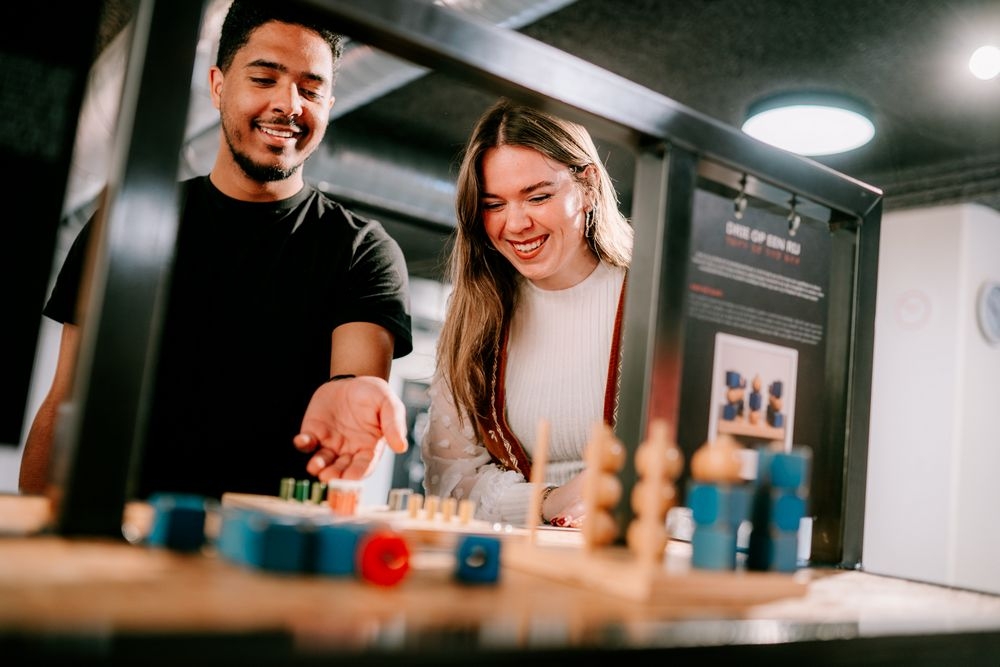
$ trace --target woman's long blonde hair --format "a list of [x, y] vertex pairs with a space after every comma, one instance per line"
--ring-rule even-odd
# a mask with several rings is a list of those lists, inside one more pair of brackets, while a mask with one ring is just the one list
[[[457, 224], [448, 270], [448, 280], [452, 286], [443, 327], [437, 344], [437, 363], [449, 386], [460, 414], [476, 420], [487, 415], [490, 409], [490, 377], [501, 334], [515, 307], [518, 272], [493, 246], [485, 231], [481, 210], [483, 156], [488, 149], [504, 145], [530, 148], [566, 166], [580, 186], [593, 198], [593, 215], [586, 234], [588, 245], [599, 259], [613, 266], [627, 267], [631, 259], [633, 230], [627, 219], [620, 213], [618, 198], [610, 177], [587, 130], [579, 125], [502, 98], [480, 117], [466, 146], [458, 177], [456, 206]], [[592, 164], [597, 177], [587, 180], [584, 170]]]

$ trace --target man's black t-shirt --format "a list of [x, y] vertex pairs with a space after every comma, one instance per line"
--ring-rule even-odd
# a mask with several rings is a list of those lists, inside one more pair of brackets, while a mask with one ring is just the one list
[[[309, 185], [291, 199], [270, 203], [251, 203], [231, 199], [217, 190], [205, 176], [183, 182], [184, 205], [169, 281], [167, 308], [160, 340], [160, 353], [144, 451], [133, 493], [141, 499], [154, 492], [186, 492], [218, 497], [228, 491], [277, 495], [282, 477], [304, 478], [307, 458], [291, 444], [313, 391], [329, 377], [331, 332], [342, 323], [361, 321], [382, 325], [395, 336], [395, 359], [412, 351], [406, 265], [400, 248], [379, 223], [356, 216]], [[76, 303], [92, 223], [88, 223], [74, 242], [43, 312], [58, 322], [75, 322]]]

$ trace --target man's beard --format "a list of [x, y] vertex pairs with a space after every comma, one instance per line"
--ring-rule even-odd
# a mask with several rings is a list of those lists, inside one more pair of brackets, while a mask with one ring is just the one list
[[294, 175], [301, 168], [301, 163], [288, 168], [271, 165], [263, 165], [255, 162], [247, 155], [236, 149], [227, 132], [224, 132], [226, 141], [235, 162], [250, 179], [256, 182], [265, 183], [279, 181], [287, 179]]
[[287, 169], [277, 166], [271, 166], [258, 164], [254, 162], [247, 156], [233, 151], [235, 161], [249, 178], [257, 182], [272, 182], [284, 180], [295, 174], [302, 165], [296, 165]]

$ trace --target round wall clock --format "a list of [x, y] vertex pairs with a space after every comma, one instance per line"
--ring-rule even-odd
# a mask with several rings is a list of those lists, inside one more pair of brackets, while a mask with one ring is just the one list
[[983, 335], [990, 344], [1000, 344], [1000, 282], [991, 282], [983, 283], [980, 291], [978, 301], [978, 320]]

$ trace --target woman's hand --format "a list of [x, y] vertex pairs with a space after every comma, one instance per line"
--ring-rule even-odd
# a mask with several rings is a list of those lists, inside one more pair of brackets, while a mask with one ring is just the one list
[[541, 508], [542, 517], [554, 526], [580, 528], [586, 513], [584, 504], [583, 493], [586, 476], [586, 471], [582, 471], [567, 483], [554, 489], [545, 499]]

